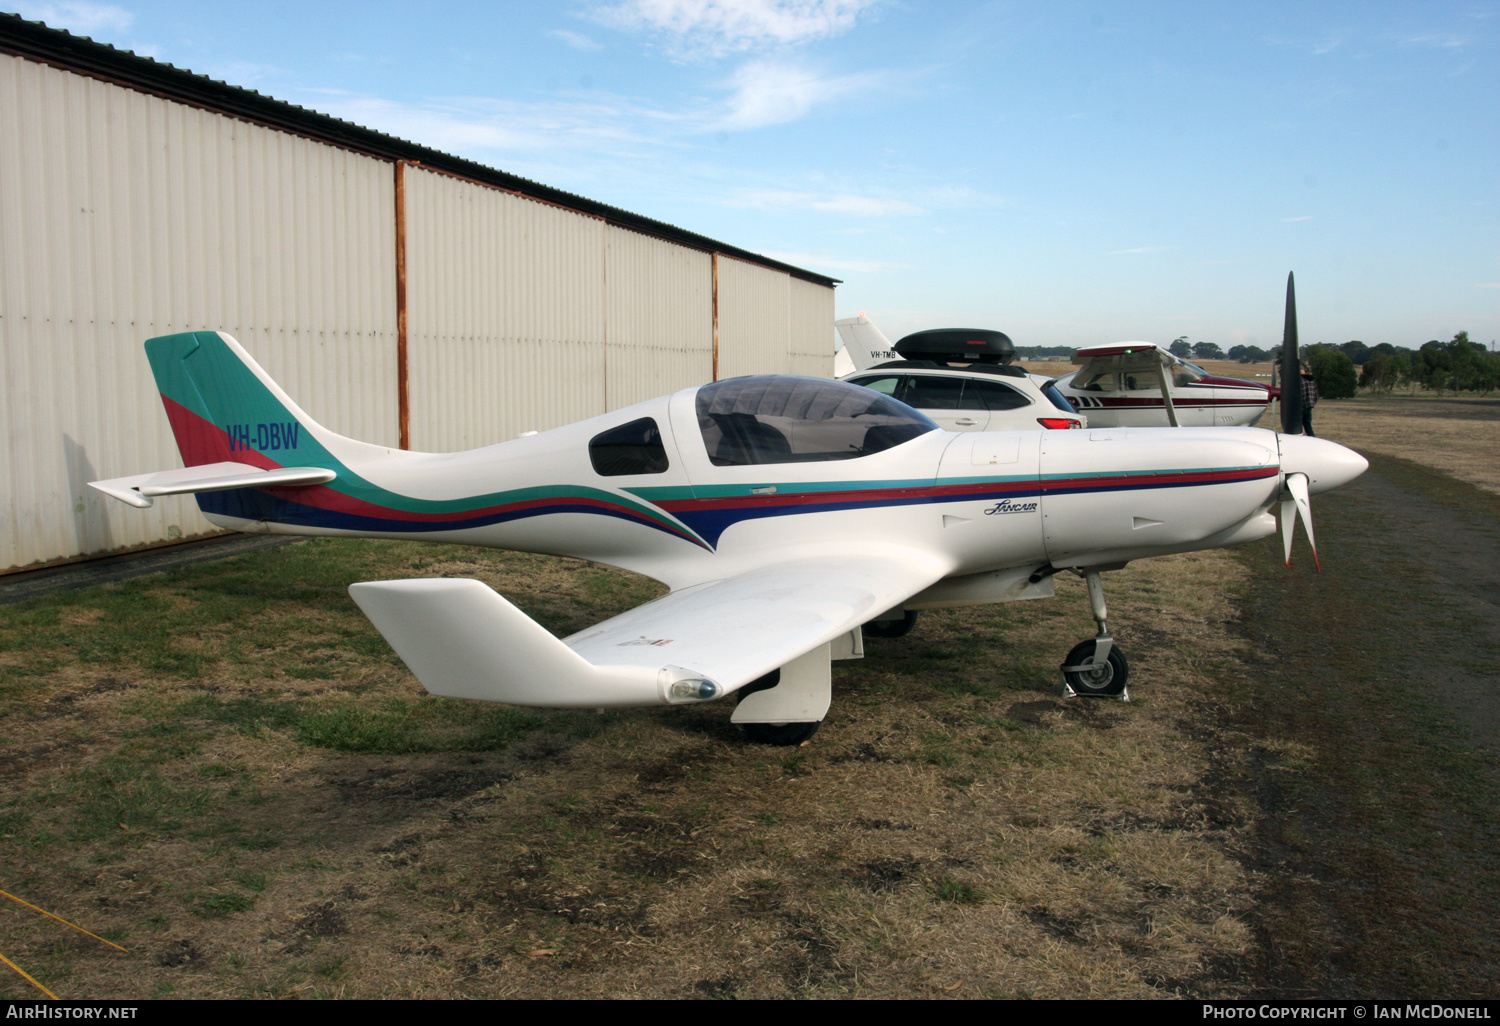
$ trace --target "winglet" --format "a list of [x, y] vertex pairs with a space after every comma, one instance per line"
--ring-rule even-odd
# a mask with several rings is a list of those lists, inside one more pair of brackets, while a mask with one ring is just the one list
[[442, 578], [353, 583], [350, 595], [429, 692], [438, 695], [548, 708], [588, 708], [645, 706], [707, 700], [725, 694], [721, 686], [675, 666], [601, 666], [589, 662], [485, 584], [474, 579]]

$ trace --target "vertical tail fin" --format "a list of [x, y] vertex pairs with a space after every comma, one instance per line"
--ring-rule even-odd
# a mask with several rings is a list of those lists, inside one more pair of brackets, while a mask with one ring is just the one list
[[144, 346], [185, 466], [192, 467], [229, 461], [269, 469], [293, 465], [344, 471], [344, 461], [367, 451], [386, 451], [331, 432], [307, 416], [229, 334], [203, 331], [150, 338]]
[[883, 334], [862, 312], [858, 317], [836, 320], [835, 325], [844, 344], [844, 351], [853, 363], [853, 370], [864, 370], [879, 363], [903, 359], [894, 350], [891, 343]]

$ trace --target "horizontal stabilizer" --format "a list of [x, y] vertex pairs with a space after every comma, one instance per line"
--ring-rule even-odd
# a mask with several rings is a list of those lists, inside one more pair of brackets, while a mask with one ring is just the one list
[[322, 484], [335, 479], [337, 473], [330, 469], [311, 467], [291, 467], [268, 470], [237, 462], [219, 462], [169, 471], [91, 482], [89, 486], [136, 507], [145, 508], [152, 506], [154, 497], [168, 495], [231, 490], [245, 488], [288, 487]]

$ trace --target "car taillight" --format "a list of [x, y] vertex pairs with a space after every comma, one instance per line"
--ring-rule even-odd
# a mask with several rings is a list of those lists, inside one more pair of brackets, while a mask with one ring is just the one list
[[1046, 429], [1052, 430], [1063, 429], [1075, 429], [1082, 428], [1082, 423], [1078, 420], [1063, 418], [1038, 418], [1038, 422]]

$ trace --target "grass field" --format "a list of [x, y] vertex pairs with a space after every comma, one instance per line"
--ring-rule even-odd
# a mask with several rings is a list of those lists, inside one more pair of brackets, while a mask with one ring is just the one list
[[[867, 659], [836, 664], [834, 705], [821, 732], [800, 750], [746, 745], [720, 705], [603, 715], [522, 711], [428, 697], [345, 596], [349, 581], [403, 576], [470, 575], [489, 582], [558, 634], [570, 633], [660, 592], [646, 579], [575, 561], [418, 544], [319, 540], [0, 608], [0, 887], [124, 946], [124, 955], [7, 901], [0, 908], [0, 950], [62, 997], [389, 996], [923, 997], [1492, 996], [1500, 886], [1492, 757], [1500, 712], [1486, 720], [1489, 564], [1478, 593], [1449, 587], [1466, 558], [1490, 559], [1498, 521], [1485, 491], [1380, 455], [1368, 482], [1314, 500], [1326, 572], [1282, 568], [1277, 545], [1149, 560], [1108, 576], [1112, 628], [1131, 658], [1135, 702], [1059, 700], [1056, 664], [1071, 644], [1093, 633], [1082, 582], [1062, 578], [1057, 600], [927, 614], [908, 639], [867, 641]], [[1354, 403], [1319, 406], [1319, 428], [1405, 415]], [[1452, 571], [1392, 541], [1459, 542]], [[0, 998], [35, 997], [16, 976], [0, 979]], [[1438, 673], [1413, 632], [1450, 657]]]

